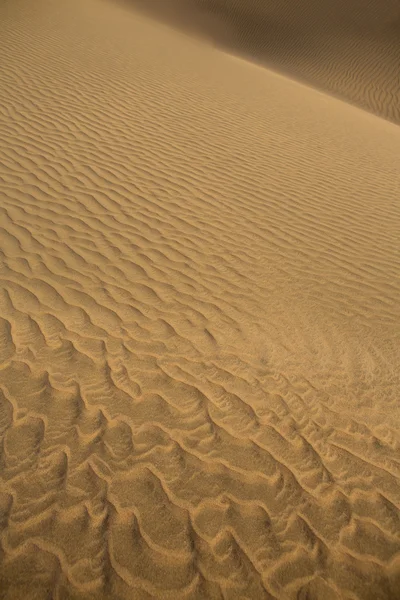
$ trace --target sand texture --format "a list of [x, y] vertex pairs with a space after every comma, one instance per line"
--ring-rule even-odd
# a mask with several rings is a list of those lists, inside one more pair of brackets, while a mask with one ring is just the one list
[[[400, 600], [400, 129], [396, 124], [234, 55], [124, 4], [103, 0], [4, 0], [0, 5], [0, 600]], [[383, 92], [370, 100], [378, 113], [399, 117]]]
[[118, 0], [145, 11], [155, 17], [201, 36], [217, 46], [248, 58], [352, 103], [400, 125], [400, 0]]

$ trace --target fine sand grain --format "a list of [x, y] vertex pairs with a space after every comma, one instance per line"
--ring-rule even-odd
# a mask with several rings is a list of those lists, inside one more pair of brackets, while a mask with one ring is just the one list
[[395, 124], [212, 46], [209, 42], [146, 16], [129, 5], [99, 0], [4, 0], [0, 5], [0, 600], [399, 600], [400, 590], [400, 128]]

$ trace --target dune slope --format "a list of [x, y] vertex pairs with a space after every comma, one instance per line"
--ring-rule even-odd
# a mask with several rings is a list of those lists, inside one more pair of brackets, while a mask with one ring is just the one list
[[39, 1], [14, 0], [0, 6], [0, 599], [256, 599], [393, 600], [400, 590], [400, 342], [400, 129], [391, 123], [218, 50], [119, 5], [98, 0]]
[[145, 11], [161, 20], [177, 25], [184, 30], [197, 34], [219, 46], [276, 70], [350, 102], [362, 108], [400, 125], [400, 4], [397, 0], [310, 0], [299, 2], [292, 0], [119, 0]]

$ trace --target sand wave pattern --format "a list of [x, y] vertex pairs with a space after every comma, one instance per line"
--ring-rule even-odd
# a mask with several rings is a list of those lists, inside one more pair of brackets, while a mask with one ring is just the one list
[[143, 10], [160, 19], [174, 24], [187, 31], [197, 34], [220, 47], [277, 70], [326, 92], [332, 94], [393, 122], [400, 124], [400, 3], [396, 0], [307, 0], [299, 3], [294, 0], [118, 0]]
[[115, 4], [101, 1], [18, 0], [0, 5], [0, 596], [2, 600], [186, 599], [391, 600], [400, 598], [400, 283], [399, 129], [390, 123], [228, 55]]

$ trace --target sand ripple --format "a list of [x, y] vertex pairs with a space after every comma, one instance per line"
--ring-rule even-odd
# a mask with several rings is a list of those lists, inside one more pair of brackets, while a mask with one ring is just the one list
[[400, 131], [396, 126], [270, 72], [257, 68], [109, 2], [40, 0], [33, 4], [18, 0], [0, 8], [0, 597], [34, 599], [309, 599], [386, 600], [400, 598], [400, 354], [400, 172]]

